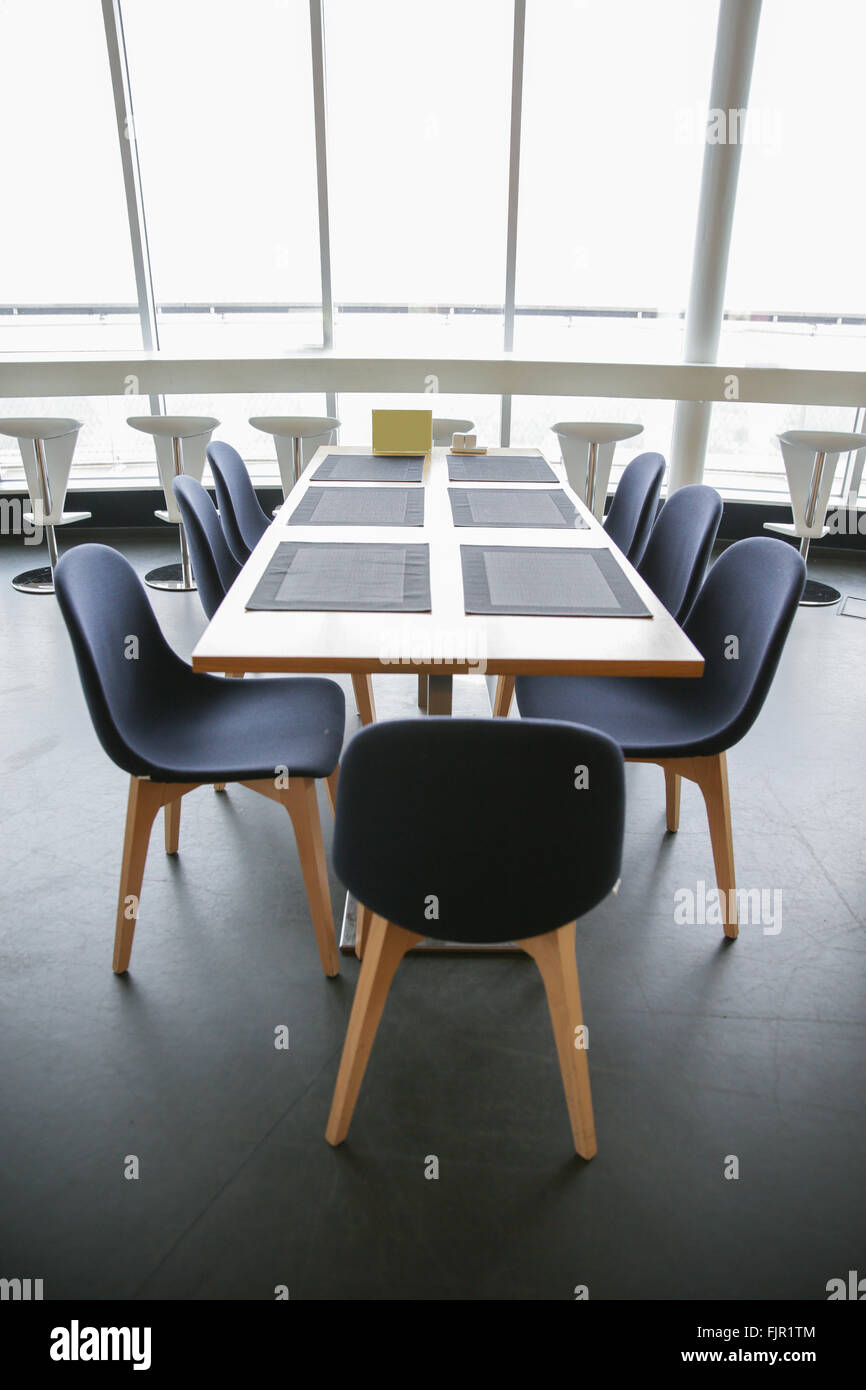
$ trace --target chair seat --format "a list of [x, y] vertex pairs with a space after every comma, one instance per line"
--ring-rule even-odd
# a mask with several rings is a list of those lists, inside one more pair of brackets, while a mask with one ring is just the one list
[[139, 729], [123, 731], [131, 747], [137, 750], [153, 781], [223, 782], [274, 779], [286, 767], [290, 776], [320, 778], [332, 774], [341, 753], [346, 704], [341, 687], [327, 678], [295, 677], [256, 680], [237, 680], [190, 672], [182, 700], [172, 698], [171, 718], [156, 728], [149, 722], [145, 739]]
[[674, 757], [707, 756], [729, 748], [728, 720], [708, 696], [704, 679], [682, 679], [627, 677], [520, 676], [515, 683], [515, 693], [521, 717], [559, 720], [594, 728], [608, 734], [620, 747], [625, 757]]
[[201, 416], [167, 416], [156, 416], [128, 417], [127, 422], [130, 427], [153, 436], [184, 439], [206, 434], [217, 428], [220, 422], [213, 417]]

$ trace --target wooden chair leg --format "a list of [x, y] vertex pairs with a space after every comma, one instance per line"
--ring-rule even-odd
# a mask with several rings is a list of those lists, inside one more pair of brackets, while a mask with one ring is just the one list
[[575, 950], [575, 922], [556, 930], [533, 938], [519, 940], [517, 944], [533, 958], [542, 977], [547, 997], [576, 1152], [585, 1159], [591, 1159], [597, 1152], [586, 1048], [576, 1048], [576, 1029], [583, 1024]]
[[178, 852], [179, 842], [181, 803], [182, 798], [179, 797], [165, 803], [164, 814], [165, 850], [167, 854], [174, 854]]
[[176, 852], [180, 800], [185, 793], [193, 789], [197, 784], [158, 783], [133, 776], [130, 780], [119, 890], [113, 960], [114, 973], [122, 974], [128, 969], [138, 914], [143, 876], [152, 825], [160, 807], [177, 807], [165, 820], [165, 839], [167, 853]]
[[[213, 788], [216, 793], [222, 793], [226, 791], [227, 784], [223, 782], [213, 783]], [[228, 679], [244, 679], [244, 672], [227, 672], [225, 678]]]
[[292, 821], [311, 915], [324, 973], [331, 978], [339, 973], [339, 960], [336, 943], [315, 782], [312, 778], [296, 779], [282, 796]]
[[339, 764], [330, 775], [325, 779], [326, 785], [326, 791], [332, 815], [336, 815], [336, 805], [339, 771]]
[[367, 725], [375, 722], [376, 716], [372, 682], [372, 678], [369, 674], [361, 673], [352, 673], [352, 683], [359, 714], [363, 725]]
[[681, 789], [681, 775], [669, 766], [664, 766], [666, 801], [666, 823], [668, 832], [677, 832], [679, 825]]
[[418, 682], [418, 690], [417, 701], [419, 709], [426, 713], [428, 706], [428, 677], [426, 673], [419, 673], [417, 678]]
[[423, 938], [374, 915], [353, 1003], [326, 1131], [326, 1139], [333, 1146], [339, 1145], [346, 1137], [391, 982], [401, 959], [408, 950]]
[[717, 884], [721, 900], [726, 905], [724, 934], [731, 939], [738, 937], [738, 918], [731, 816], [726, 756], [723, 752], [714, 756], [692, 759], [693, 777], [700, 787], [705, 801], [715, 866]]
[[356, 902], [356, 911], [355, 955], [359, 959], [363, 959], [364, 950], [368, 935], [369, 927], [372, 920], [373, 914], [364, 904]]
[[509, 675], [500, 675], [497, 680], [493, 709], [493, 717], [508, 717], [513, 697], [515, 678]]

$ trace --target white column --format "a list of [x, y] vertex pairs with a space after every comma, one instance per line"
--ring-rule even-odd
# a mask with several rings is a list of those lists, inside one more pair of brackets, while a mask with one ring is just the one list
[[[504, 351], [510, 353], [514, 349], [514, 333], [520, 161], [526, 9], [526, 0], [514, 0], [509, 165], [505, 288], [504, 303]], [[511, 430], [511, 396], [505, 393], [501, 399], [500, 445], [505, 448], [510, 444]]]
[[[324, 350], [333, 348], [334, 315], [331, 264], [328, 165], [326, 80], [322, 0], [310, 0], [310, 21], [317, 184], [317, 193], [322, 304], [322, 336]], [[333, 417], [337, 415], [337, 398], [335, 393], [326, 393], [326, 413]]]
[[[761, 0], [721, 0], [719, 14], [693, 258], [689, 300], [686, 317], [683, 360], [687, 363], [709, 364], [716, 361], [724, 307], [726, 280], [742, 148], [743, 113], [747, 108], [761, 12]], [[673, 431], [669, 493], [682, 486], [702, 481], [711, 414], [712, 402], [680, 402], [676, 405]]]

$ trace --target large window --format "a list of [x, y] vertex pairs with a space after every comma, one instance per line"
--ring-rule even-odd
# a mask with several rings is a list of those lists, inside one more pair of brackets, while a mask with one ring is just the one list
[[[525, 0], [520, 150], [512, 148], [515, 0], [320, 0], [291, 0], [118, 0], [117, 44], [129, 78], [113, 87], [101, 0], [0, 0], [3, 217], [0, 221], [0, 353], [139, 349], [148, 306], [139, 304], [131, 246], [139, 237], [153, 289], [158, 346], [176, 354], [269, 354], [321, 348], [331, 322], [335, 349], [356, 355], [418, 357], [418, 380], [412, 394], [168, 396], [165, 407], [214, 413], [260, 477], [277, 477], [273, 446], [246, 423], [250, 413], [337, 411], [346, 442], [368, 439], [373, 404], [422, 405], [474, 421], [484, 443], [497, 443], [503, 419], [514, 443], [557, 448], [548, 427], [559, 418], [635, 419], [645, 426], [636, 446], [618, 451], [615, 473], [640, 446], [670, 453], [674, 402], [516, 396], [504, 413], [500, 396], [439, 396], [428, 358], [497, 355], [506, 341], [508, 199], [517, 197], [514, 351], [524, 357], [647, 362], [681, 360], [719, 0]], [[860, 264], [866, 198], [860, 168], [862, 54], [866, 48], [866, 6], [842, 0], [764, 0], [748, 120], [726, 134], [744, 142], [719, 360], [724, 365], [860, 368], [866, 345], [866, 286]], [[730, 403], [714, 407], [705, 478], [730, 495], [787, 495], [776, 433], [800, 425], [852, 428], [854, 410]], [[77, 480], [157, 480], [151, 443], [125, 426], [126, 415], [151, 409], [147, 398], [4, 401], [7, 413], [67, 413], [84, 421], [73, 472]], [[0, 444], [0, 483], [12, 485], [23, 476], [16, 445]], [[123, 165], [140, 173], [141, 205], [127, 199]], [[842, 490], [851, 461], [842, 459], [836, 483]]]

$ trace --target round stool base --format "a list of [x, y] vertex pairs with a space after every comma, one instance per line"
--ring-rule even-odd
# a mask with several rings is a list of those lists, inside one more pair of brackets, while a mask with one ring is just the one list
[[51, 594], [55, 593], [52, 570], [49, 565], [24, 572], [13, 578], [12, 583], [13, 588], [23, 593], [40, 593]]
[[156, 568], [147, 573], [145, 577], [146, 584], [153, 588], [170, 591], [195, 591], [196, 587], [194, 582], [185, 583], [182, 565], [177, 563]]
[[839, 590], [829, 585], [809, 579], [806, 583], [803, 595], [800, 601], [801, 606], [830, 606], [835, 604], [842, 598]]

